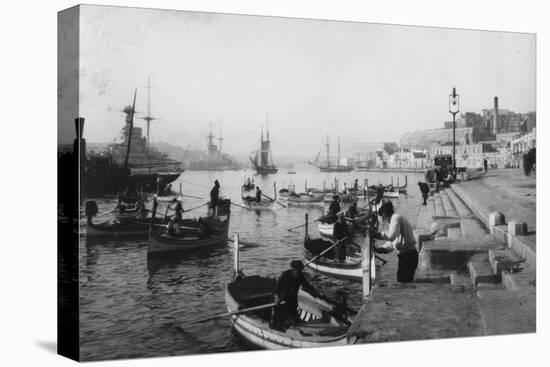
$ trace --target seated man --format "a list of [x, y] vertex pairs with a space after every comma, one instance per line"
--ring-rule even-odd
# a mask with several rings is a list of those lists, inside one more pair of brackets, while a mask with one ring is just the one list
[[346, 214], [347, 217], [351, 218], [355, 218], [358, 214], [357, 206], [357, 202], [355, 199], [354, 201], [348, 210]]
[[[298, 293], [300, 288], [316, 297], [319, 295], [306, 279], [302, 272], [304, 265], [300, 260], [295, 260], [290, 263], [290, 269], [283, 272], [280, 277], [274, 290], [274, 301], [279, 305], [273, 308], [272, 315], [272, 319], [270, 325], [271, 328], [279, 330], [285, 330], [299, 322], [298, 311]], [[284, 301], [286, 304], [279, 304]]]

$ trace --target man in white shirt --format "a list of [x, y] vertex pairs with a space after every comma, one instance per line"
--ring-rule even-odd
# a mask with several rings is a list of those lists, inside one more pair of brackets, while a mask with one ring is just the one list
[[413, 229], [407, 219], [399, 214], [394, 212], [393, 204], [390, 202], [386, 202], [381, 207], [378, 212], [386, 222], [390, 222], [388, 231], [375, 233], [375, 237], [387, 241], [391, 241], [398, 254], [398, 262], [397, 281], [405, 283], [409, 282], [413, 282], [415, 273], [418, 263], [418, 252], [416, 249], [416, 241], [414, 237]]

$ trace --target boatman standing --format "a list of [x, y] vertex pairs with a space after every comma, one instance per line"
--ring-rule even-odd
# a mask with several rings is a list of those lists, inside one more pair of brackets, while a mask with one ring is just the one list
[[[279, 278], [273, 293], [275, 303], [279, 305], [273, 308], [272, 319], [270, 325], [271, 328], [283, 331], [290, 327], [295, 325], [299, 321], [298, 312], [298, 293], [300, 288], [316, 297], [320, 296], [303, 275], [302, 271], [304, 267], [303, 263], [299, 260], [295, 260], [290, 263], [290, 269], [283, 272]], [[284, 300], [285, 304], [280, 305]]]
[[220, 185], [218, 181], [219, 180], [215, 180], [214, 185], [210, 193], [210, 204], [209, 209], [212, 209], [212, 215], [216, 215], [216, 209], [218, 205], [219, 199], [219, 193]]
[[260, 203], [262, 198], [262, 192], [259, 187], [260, 186], [256, 186], [256, 190], [255, 201], [258, 203]]
[[404, 283], [413, 282], [415, 273], [418, 263], [418, 253], [416, 249], [416, 241], [414, 237], [413, 230], [410, 224], [404, 216], [394, 212], [393, 204], [390, 202], [386, 202], [381, 207], [378, 212], [385, 222], [389, 222], [389, 227], [388, 231], [375, 233], [375, 237], [387, 241], [391, 241], [398, 254], [398, 262], [397, 281]]
[[[337, 221], [334, 223], [333, 234], [335, 241], [340, 241], [345, 238], [349, 236], [349, 231], [345, 219], [344, 212], [339, 212]], [[345, 247], [345, 240], [338, 244], [336, 250], [340, 262], [345, 262], [346, 254]]]
[[327, 216], [327, 223], [333, 223], [337, 220], [337, 215], [341, 210], [340, 204], [338, 202], [339, 198], [338, 195], [334, 195], [333, 198], [332, 202], [330, 204]]

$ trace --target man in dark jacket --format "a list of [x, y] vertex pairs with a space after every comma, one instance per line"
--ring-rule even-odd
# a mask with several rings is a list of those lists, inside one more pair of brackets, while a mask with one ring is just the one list
[[332, 202], [330, 204], [327, 216], [327, 223], [333, 223], [337, 220], [337, 215], [341, 210], [340, 204], [338, 202], [339, 198], [338, 195], [334, 195], [333, 198]]
[[262, 199], [262, 192], [259, 187], [260, 186], [256, 186], [256, 190], [255, 201], [258, 203], [260, 203]]
[[[333, 236], [336, 241], [339, 241], [349, 236], [349, 231], [345, 219], [344, 214], [342, 211], [338, 216], [338, 220], [334, 224], [333, 232]], [[338, 258], [340, 262], [345, 262], [346, 255], [345, 248], [345, 240], [337, 245], [336, 253], [337, 251]]]
[[300, 288], [314, 296], [318, 296], [318, 294], [303, 275], [302, 271], [304, 267], [303, 263], [299, 260], [295, 260], [290, 263], [290, 269], [283, 272], [279, 278], [276, 286], [273, 292], [275, 303], [279, 304], [284, 301], [285, 303], [277, 306], [273, 309], [272, 320], [269, 326], [275, 329], [284, 330], [289, 327], [294, 326], [299, 319], [298, 314], [298, 293]]
[[219, 180], [215, 180], [214, 185], [210, 193], [210, 207], [209, 207], [213, 212], [215, 216], [216, 209], [219, 201], [219, 193], [220, 185], [218, 181]]
[[429, 186], [427, 183], [419, 181], [418, 184], [423, 198], [423, 202], [422, 205], [427, 205], [427, 200], [430, 190]]

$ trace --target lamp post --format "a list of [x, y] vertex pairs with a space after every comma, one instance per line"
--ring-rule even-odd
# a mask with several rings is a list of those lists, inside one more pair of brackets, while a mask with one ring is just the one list
[[456, 92], [456, 88], [453, 87], [452, 92], [449, 96], [449, 111], [453, 116], [453, 174], [456, 178], [456, 131], [455, 133], [456, 127], [456, 115], [459, 111], [459, 96]]

